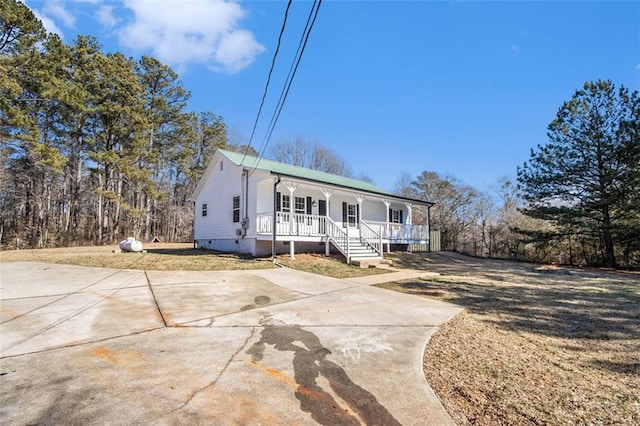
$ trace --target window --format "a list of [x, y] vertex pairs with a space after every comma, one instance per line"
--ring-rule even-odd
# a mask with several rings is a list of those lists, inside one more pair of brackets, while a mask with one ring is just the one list
[[240, 196], [234, 196], [233, 199], [233, 222], [235, 223], [240, 222]]
[[224, 169], [224, 162], [222, 161], [220, 161], [220, 171], [223, 171]]
[[358, 225], [360, 213], [359, 210], [359, 205], [353, 204], [349, 204], [343, 201], [342, 206], [342, 215], [343, 227], [355, 227]]
[[389, 221], [392, 223], [403, 223], [403, 211], [401, 210], [397, 210], [389, 209], [390, 216]]
[[305, 198], [303, 197], [295, 197], [295, 213], [304, 214], [306, 213]]
[[202, 217], [206, 217], [207, 215], [207, 210], [208, 208], [207, 203], [202, 203], [201, 210], [201, 215]]
[[283, 211], [288, 212], [290, 209], [290, 196], [288, 195], [282, 195], [282, 198], [281, 207]]
[[348, 226], [351, 227], [356, 227], [357, 225], [357, 206], [354, 204], [348, 204], [347, 207], [347, 216]]

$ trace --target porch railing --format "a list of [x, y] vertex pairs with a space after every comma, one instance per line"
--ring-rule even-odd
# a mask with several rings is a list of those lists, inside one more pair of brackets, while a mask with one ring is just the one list
[[[285, 212], [276, 212], [276, 234], [281, 235], [319, 236], [324, 236], [327, 234], [326, 229], [327, 225], [326, 216], [313, 215]], [[272, 234], [273, 212], [257, 214], [257, 232], [261, 234]]]
[[347, 260], [347, 263], [350, 263], [350, 256], [349, 239], [348, 228], [344, 228], [341, 226], [335, 223], [332, 219], [327, 217], [326, 225], [327, 235], [331, 243], [344, 255]]
[[382, 258], [383, 254], [382, 232], [382, 228], [383, 227], [379, 226], [379, 232], [376, 232], [369, 224], [364, 221], [360, 221], [360, 239], [378, 253]]
[[382, 238], [391, 241], [428, 241], [428, 228], [424, 225], [413, 225], [394, 223], [390, 223], [379, 221], [374, 221], [366, 220], [368, 221], [361, 221], [374, 228], [380, 225], [382, 232]]

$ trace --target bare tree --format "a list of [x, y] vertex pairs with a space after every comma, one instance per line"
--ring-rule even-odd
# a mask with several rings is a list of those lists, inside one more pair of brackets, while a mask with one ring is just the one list
[[269, 157], [274, 160], [284, 163], [308, 168], [338, 175], [349, 177], [353, 176], [350, 168], [346, 162], [337, 154], [329, 148], [318, 143], [311, 143], [299, 137], [292, 139], [284, 139], [279, 141], [271, 147]]
[[475, 202], [479, 194], [477, 190], [452, 176], [441, 176], [437, 173], [425, 171], [411, 184], [418, 198], [431, 201], [436, 203], [431, 210], [431, 216], [433, 229], [441, 231], [443, 248], [455, 251], [467, 251], [468, 232], [474, 223]]

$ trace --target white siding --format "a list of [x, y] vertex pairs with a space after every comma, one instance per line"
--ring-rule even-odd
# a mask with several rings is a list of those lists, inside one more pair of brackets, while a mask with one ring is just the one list
[[362, 211], [363, 209], [362, 218], [363, 220], [378, 221], [382, 222], [386, 221], [388, 215], [386, 206], [383, 202], [381, 198], [377, 199], [371, 198], [366, 198], [362, 204]]
[[[232, 201], [234, 196], [241, 196], [241, 169], [223, 156], [216, 154], [211, 173], [195, 201], [194, 240], [210, 240], [219, 239], [236, 240], [236, 229], [240, 227], [240, 223], [233, 223]], [[201, 213], [201, 207], [204, 202], [208, 207], [207, 216], [203, 217]], [[223, 170], [220, 170], [220, 160], [224, 163]]]

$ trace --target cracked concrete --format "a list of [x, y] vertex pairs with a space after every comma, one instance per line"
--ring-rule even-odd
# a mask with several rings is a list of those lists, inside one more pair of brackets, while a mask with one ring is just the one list
[[287, 269], [251, 271], [193, 272], [130, 271], [23, 262], [0, 264], [0, 384], [0, 416], [5, 424], [124, 424], [141, 423], [170, 424], [183, 423], [233, 425], [238, 424], [453, 424], [425, 380], [421, 368], [424, 347], [438, 326], [456, 314], [460, 307], [371, 287], [369, 280], [339, 280]]

